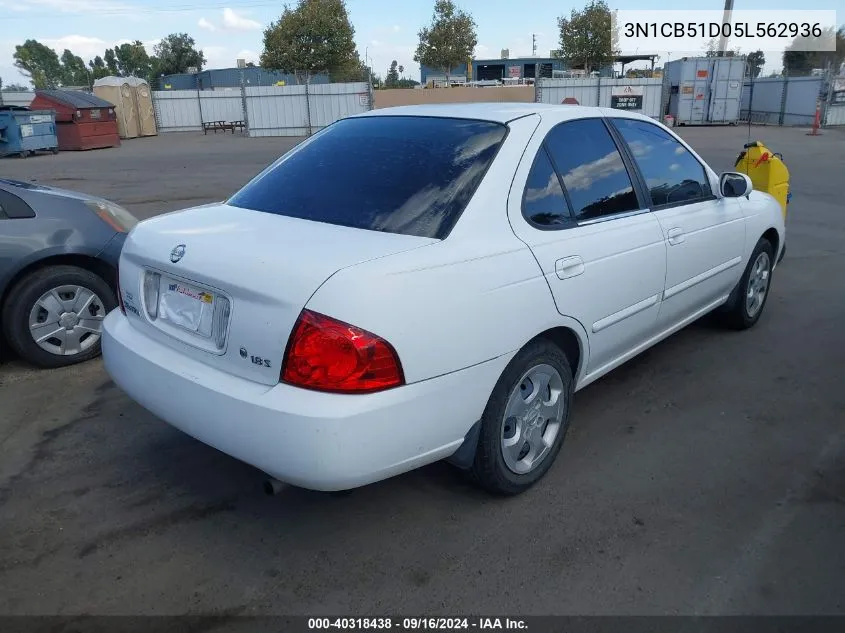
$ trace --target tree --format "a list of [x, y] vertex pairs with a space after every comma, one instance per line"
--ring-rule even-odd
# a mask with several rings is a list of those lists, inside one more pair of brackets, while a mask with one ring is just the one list
[[398, 64], [396, 60], [393, 60], [391, 63], [385, 79], [385, 86], [388, 88], [394, 88], [398, 84], [399, 78]]
[[109, 76], [109, 71], [102, 57], [98, 55], [93, 60], [89, 60], [89, 66], [94, 80]]
[[0, 79], [0, 91], [7, 92], [23, 92], [31, 89], [21, 84], [15, 83], [4, 85], [3, 86], [2, 79]]
[[404, 67], [403, 65], [399, 65], [398, 68], [398, 72], [404, 79]]
[[612, 27], [613, 21], [611, 12], [604, 0], [592, 0], [580, 11], [572, 8], [569, 19], [563, 16], [558, 18], [559, 36], [559, 50], [557, 56], [563, 58], [573, 67], [583, 67], [587, 74], [600, 67], [612, 63], [617, 52], [618, 35]]
[[65, 49], [61, 57], [61, 61], [63, 73], [62, 80], [62, 85], [67, 86], [90, 86], [90, 77], [85, 64], [81, 57], [74, 55], [69, 49]]
[[[720, 39], [715, 37], [710, 39], [704, 48], [705, 57], [720, 57], [718, 48]], [[739, 49], [730, 49], [726, 48], [723, 57], [732, 57], [741, 55]]]
[[748, 55], [746, 60], [750, 75], [753, 79], [759, 77], [765, 64], [765, 57], [762, 50], [757, 50]]
[[156, 74], [168, 75], [188, 72], [188, 68], [196, 68], [198, 72], [206, 62], [204, 54], [201, 50], [197, 50], [195, 40], [186, 33], [173, 33], [168, 35], [155, 45], [154, 51], [157, 61], [154, 65]]
[[288, 72], [302, 71], [315, 72], [327, 71], [335, 78], [356, 77], [360, 80], [362, 65], [354, 41], [355, 30], [350, 21], [344, 0], [300, 0], [295, 8], [286, 7], [278, 20], [270, 24], [264, 32], [264, 50], [260, 59], [261, 67]]
[[419, 42], [413, 59], [421, 64], [444, 72], [448, 78], [453, 68], [466, 63], [471, 59], [477, 43], [476, 24], [471, 15], [457, 8], [452, 0], [436, 0], [431, 25], [423, 28], [418, 32]]
[[109, 74], [115, 76], [119, 75], [119, 72], [115, 53], [113, 49], [106, 49], [104, 56], [104, 61]]
[[55, 88], [62, 84], [64, 71], [58, 56], [55, 51], [35, 40], [29, 39], [22, 45], [17, 45], [13, 56], [15, 65], [33, 84], [36, 89]]
[[126, 43], [114, 48], [115, 57], [120, 76], [134, 76], [147, 79], [151, 79], [152, 69], [152, 61], [141, 41], [137, 40], [131, 43]]
[[246, 62], [245, 66], [249, 68], [255, 68], [256, 66], [256, 64], [255, 63], [250, 61], [251, 62]]
[[823, 31], [821, 38], [829, 38], [835, 41], [835, 51], [818, 51], [796, 50], [807, 47], [804, 38], [796, 37], [783, 53], [783, 59], [784, 73], [790, 75], [808, 75], [814, 69], [824, 69], [829, 67], [835, 72], [845, 58], [845, 26], [836, 31], [831, 27]]

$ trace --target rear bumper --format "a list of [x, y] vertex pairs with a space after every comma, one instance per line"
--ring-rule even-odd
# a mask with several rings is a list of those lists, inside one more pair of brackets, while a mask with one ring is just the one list
[[511, 354], [451, 374], [375, 394], [361, 395], [324, 394], [281, 384], [272, 387], [246, 380], [207, 366], [142, 334], [119, 310], [112, 311], [104, 322], [103, 355], [107, 372], [129, 396], [158, 417], [190, 435], [285, 482], [316, 490], [343, 490], [378, 481], [452, 455], [463, 443], [465, 434], [481, 416], [492, 389], [510, 358]]

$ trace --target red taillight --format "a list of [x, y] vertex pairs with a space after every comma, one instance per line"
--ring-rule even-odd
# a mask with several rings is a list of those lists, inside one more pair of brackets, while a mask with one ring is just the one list
[[280, 378], [284, 382], [304, 388], [342, 393], [369, 393], [401, 385], [405, 382], [397, 354], [390, 344], [376, 335], [351, 325], [308, 310], [303, 310], [295, 326], [289, 343]]
[[116, 287], [119, 305], [120, 310], [123, 314], [127, 314], [126, 313], [125, 307], [120, 286], [119, 269], [116, 272]]

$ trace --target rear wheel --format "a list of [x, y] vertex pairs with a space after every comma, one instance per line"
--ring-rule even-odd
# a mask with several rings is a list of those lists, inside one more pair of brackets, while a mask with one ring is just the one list
[[733, 292], [728, 304], [719, 315], [723, 324], [734, 329], [747, 329], [754, 326], [760, 318], [767, 300], [771, 284], [772, 271], [774, 259], [774, 250], [770, 242], [766, 238], [761, 238], [755, 248], [744, 273]]
[[472, 470], [477, 481], [485, 488], [493, 492], [509, 495], [518, 494], [529, 488], [546, 474], [560, 450], [568, 427], [573, 380], [569, 363], [564, 353], [549, 341], [538, 339], [524, 348], [513, 358], [497, 383], [482, 417], [479, 442]]
[[84, 361], [99, 355], [102, 324], [105, 315], [116, 307], [116, 298], [113, 290], [101, 277], [83, 268], [62, 265], [48, 267], [34, 272], [21, 279], [11, 291], [2, 310], [2, 319], [5, 336], [11, 346], [24, 360], [42, 367], [60, 367]]

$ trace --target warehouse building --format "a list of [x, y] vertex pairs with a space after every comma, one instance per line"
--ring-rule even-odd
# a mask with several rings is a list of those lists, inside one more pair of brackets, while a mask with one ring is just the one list
[[[576, 75], [579, 71], [573, 68], [564, 60], [554, 55], [554, 50], [547, 58], [533, 57], [510, 58], [506, 48], [500, 58], [488, 59], [475, 59], [467, 64], [456, 67], [450, 74], [450, 79], [456, 83], [476, 81], [494, 81], [560, 77]], [[657, 54], [633, 55], [615, 57], [615, 63], [621, 63], [623, 74], [626, 65], [636, 61], [651, 61], [652, 70]], [[421, 82], [424, 86], [433, 81], [445, 81], [446, 77], [442, 70], [436, 70], [421, 65]], [[597, 70], [599, 77], [615, 77], [613, 65], [609, 64]]]
[[[255, 67], [211, 69], [193, 73], [188, 73], [165, 75], [158, 78], [158, 90], [206, 90], [240, 88], [242, 74], [244, 85], [251, 86], [295, 85], [299, 82], [295, 74]], [[311, 75], [310, 83], [315, 84], [329, 83], [329, 76], [323, 72]]]

